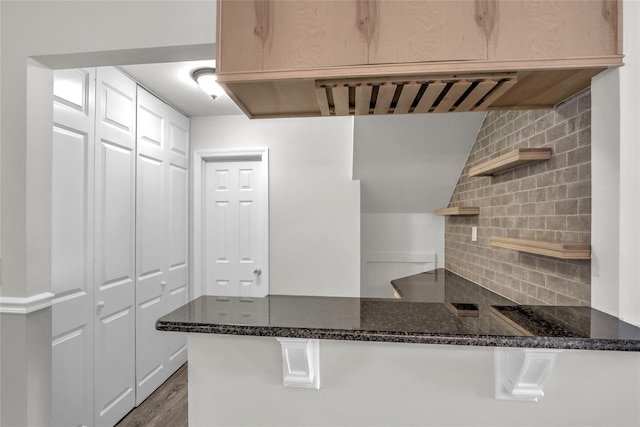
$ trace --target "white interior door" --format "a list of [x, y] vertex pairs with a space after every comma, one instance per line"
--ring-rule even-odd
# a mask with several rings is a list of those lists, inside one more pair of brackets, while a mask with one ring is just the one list
[[52, 310], [52, 413], [54, 426], [93, 425], [93, 268], [93, 196], [95, 79], [95, 69], [54, 70], [54, 117], [52, 151], [52, 289], [55, 295]]
[[167, 242], [165, 230], [166, 216], [164, 199], [166, 184], [165, 170], [166, 166], [166, 154], [165, 119], [156, 99], [146, 91], [138, 88], [138, 110], [137, 149], [138, 153], [137, 190], [137, 273], [136, 296], [136, 370], [137, 404], [141, 403], [147, 396], [161, 384], [164, 368], [164, 357], [161, 345], [162, 333], [155, 330], [154, 323], [164, 312], [163, 290], [166, 285], [166, 261]]
[[[165, 173], [167, 188], [165, 203], [166, 221], [165, 225], [167, 242], [166, 264], [167, 268], [167, 284], [164, 289], [165, 303], [165, 310], [163, 315], [187, 303], [189, 299], [189, 278], [188, 251], [189, 237], [188, 233], [189, 223], [188, 209], [189, 197], [189, 135], [190, 123], [189, 119], [167, 105], [166, 115], [167, 147], [167, 166]], [[187, 361], [187, 348], [186, 335], [182, 333], [171, 333], [163, 332], [163, 351], [167, 368], [166, 379]]]
[[252, 297], [264, 297], [268, 292], [266, 276], [261, 273], [267, 269], [265, 252], [266, 228], [263, 223], [267, 206], [267, 190], [262, 179], [261, 160], [252, 161], [213, 161], [205, 163], [205, 172], [204, 193], [205, 197], [204, 216], [205, 240], [204, 244], [205, 280], [204, 293], [208, 295]]
[[137, 405], [142, 402], [178, 368], [186, 361], [186, 337], [182, 334], [169, 334], [155, 330], [155, 321], [171, 310], [186, 303], [188, 299], [187, 285], [188, 277], [187, 252], [187, 213], [188, 119], [142, 88], [138, 88], [138, 113], [137, 146], [138, 157], [137, 186], [137, 273], [136, 296], [136, 365]]
[[95, 214], [95, 311], [97, 318], [95, 324], [94, 368], [95, 382], [95, 424], [112, 426], [135, 406], [135, 296], [134, 291], [135, 263], [135, 152], [136, 118], [136, 83], [114, 68], [98, 68], [96, 87]]

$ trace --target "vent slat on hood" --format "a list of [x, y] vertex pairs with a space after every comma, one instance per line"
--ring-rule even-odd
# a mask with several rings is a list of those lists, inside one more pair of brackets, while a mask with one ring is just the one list
[[369, 114], [371, 96], [373, 87], [370, 85], [363, 84], [365, 85], [359, 85], [355, 87], [356, 94], [355, 115], [365, 115]]
[[335, 80], [316, 80], [316, 93], [322, 116], [335, 115], [339, 116], [354, 115], [385, 114], [430, 113], [480, 111], [487, 108], [518, 81], [514, 73], [498, 73], [489, 75], [446, 76], [410, 76], [403, 80], [383, 78]]
[[497, 86], [492, 89], [476, 108], [480, 110], [483, 110], [489, 107], [492, 103], [498, 99], [504, 94], [512, 87], [518, 82], [514, 79], [512, 80], [506, 80], [499, 82]]
[[403, 85], [401, 94], [397, 104], [394, 111], [394, 114], [405, 114], [409, 112], [421, 87], [421, 84], [415, 82], [411, 82]]

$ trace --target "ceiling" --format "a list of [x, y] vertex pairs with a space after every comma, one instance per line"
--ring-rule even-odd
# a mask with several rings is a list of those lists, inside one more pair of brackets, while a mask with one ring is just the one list
[[224, 115], [237, 115], [243, 113], [228, 96], [219, 97], [214, 100], [208, 95], [201, 91], [191, 76], [193, 71], [199, 68], [208, 67], [215, 68], [215, 60], [200, 60], [198, 61], [190, 61], [166, 63], [131, 65], [123, 65], [118, 67], [148, 90], [156, 95], [189, 117]]

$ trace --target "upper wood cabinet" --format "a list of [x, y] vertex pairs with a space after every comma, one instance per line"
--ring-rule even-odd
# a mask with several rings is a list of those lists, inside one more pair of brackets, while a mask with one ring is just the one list
[[218, 72], [282, 70], [370, 64], [483, 59], [487, 59], [487, 41], [481, 27], [476, 22], [476, 7], [474, 1], [423, 1], [331, 0], [283, 0], [223, 1], [220, 9], [221, 21], [219, 37], [220, 56]]
[[219, 0], [218, 5], [217, 69], [219, 81], [248, 116], [254, 117], [473, 111], [493, 109], [550, 107], [589, 85], [591, 77], [609, 67], [622, 65], [621, 32], [621, 0], [563, 0], [521, 1], [501, 0], [419, 1], [397, 0]]
[[280, 70], [365, 64], [367, 60], [367, 46], [357, 24], [358, 20], [356, 3], [351, 1], [289, 1], [256, 0], [252, 1], [220, 1], [219, 16], [224, 17], [219, 26], [219, 50], [218, 71], [222, 72]]
[[621, 21], [619, 14], [619, 2], [610, 0], [576, 1], [559, 0], [531, 1], [504, 1], [490, 2], [496, 6], [489, 13], [490, 34], [488, 47], [489, 59], [496, 60], [585, 58], [621, 54]]
[[373, 1], [360, 2], [368, 5], [368, 9], [373, 11], [372, 35], [368, 45], [368, 64], [472, 60], [487, 60], [487, 40], [482, 25], [477, 18], [478, 8], [475, 1]]

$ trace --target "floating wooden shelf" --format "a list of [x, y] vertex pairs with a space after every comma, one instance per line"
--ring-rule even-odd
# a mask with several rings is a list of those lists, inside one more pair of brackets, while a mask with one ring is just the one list
[[498, 247], [562, 259], [591, 259], [591, 248], [590, 244], [582, 243], [572, 243], [556, 242], [532, 240], [516, 238], [498, 237], [495, 236], [490, 238], [490, 245], [494, 247]]
[[461, 216], [465, 215], [468, 216], [475, 215], [479, 215], [479, 207], [452, 207], [448, 208], [443, 208], [435, 210], [434, 212], [436, 215], [447, 216]]
[[535, 148], [533, 149], [518, 149], [500, 156], [471, 168], [469, 174], [470, 177], [492, 175], [530, 162], [540, 160], [547, 160], [551, 158], [551, 148]]

